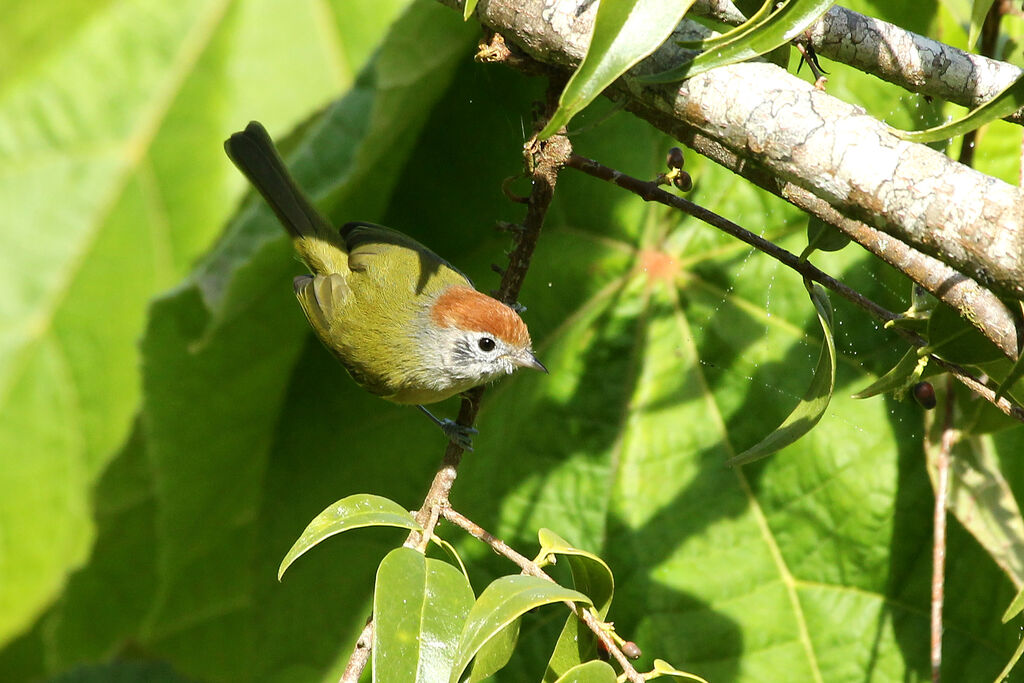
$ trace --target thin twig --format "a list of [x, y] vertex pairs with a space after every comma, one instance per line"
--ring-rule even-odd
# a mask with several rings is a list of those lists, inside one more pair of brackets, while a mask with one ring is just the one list
[[[558, 174], [571, 154], [571, 144], [563, 131], [543, 142], [532, 140], [524, 150], [532, 182], [532, 188], [522, 229], [516, 232], [516, 241], [496, 295], [499, 300], [511, 305], [517, 300], [549, 206], [553, 196]], [[415, 516], [423, 531], [409, 533], [404, 546], [424, 550], [428, 544], [439, 516], [448, 505], [450, 492], [457, 476], [457, 470], [463, 455], [463, 449], [453, 442], [448, 442], [444, 456], [421, 506]], [[355, 646], [340, 683], [353, 683], [357, 681], [367, 663], [372, 645], [373, 623], [372, 615]], [[475, 421], [485, 387], [479, 386], [464, 393], [457, 419], [458, 424], [471, 427]], [[563, 83], [552, 82], [548, 90], [547, 112], [553, 114]]]
[[[496, 553], [510, 560], [522, 569], [523, 573], [553, 582], [556, 582], [536, 564], [510, 547], [503, 541], [490, 533], [449, 506], [442, 509], [441, 514], [447, 520], [458, 526], [474, 537], [490, 546]], [[628, 680], [634, 683], [641, 683], [646, 679], [633, 666], [630, 661], [610, 636], [606, 624], [599, 619], [588, 609], [571, 601], [563, 601], [596, 636], [611, 655], [619, 664]]]
[[[655, 201], [682, 211], [699, 219], [735, 237], [768, 255], [807, 278], [820, 284], [850, 301], [883, 322], [897, 320], [899, 315], [885, 308], [788, 251], [717, 214], [686, 199], [665, 191], [655, 183], [634, 178], [592, 160], [573, 154], [567, 165], [597, 178], [610, 182], [636, 194], [646, 201]], [[930, 354], [930, 360], [947, 370], [966, 386], [994, 405], [1009, 417], [1024, 422], [1024, 409], [1003, 397], [996, 399], [995, 391], [971, 375], [968, 370]], [[891, 329], [914, 346], [923, 347], [927, 345], [927, 340], [918, 334], [897, 326]]]
[[353, 653], [349, 660], [344, 672], [339, 683], [357, 683], [365, 666], [371, 654], [374, 629], [374, 623], [372, 617], [368, 619], [364, 628], [357, 639]]
[[933, 521], [933, 569], [931, 593], [931, 678], [934, 683], [938, 683], [941, 679], [944, 590], [944, 576], [946, 552], [946, 529], [951, 453], [957, 435], [953, 427], [954, 397], [952, 381], [947, 378], [945, 397], [946, 402], [940, 447], [937, 453], [935, 462], [936, 472], [936, 488]]

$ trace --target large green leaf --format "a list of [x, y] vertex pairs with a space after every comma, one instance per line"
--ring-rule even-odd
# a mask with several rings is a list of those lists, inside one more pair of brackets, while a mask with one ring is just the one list
[[587, 54], [565, 87], [559, 99], [559, 107], [539, 135], [542, 139], [554, 134], [616, 79], [662, 44], [675, 28], [695, 0], [603, 0], [599, 5]]
[[[84, 561], [96, 536], [89, 514], [89, 490], [128, 432], [140, 395], [138, 342], [149, 297], [178, 281], [207, 246], [231, 212], [241, 185], [217, 149], [225, 131], [257, 113], [274, 128], [303, 117], [349, 83], [372, 46], [358, 44], [367, 33], [380, 33], [400, 3], [387, 2], [378, 16], [318, 31], [323, 14], [284, 2], [233, 3], [223, 0], [122, 0], [102, 2], [39, 3], [5, 2], [0, 93], [0, 201], [4, 207], [0, 244], [0, 452], [19, 455], [0, 464], [0, 527], [6, 543], [0, 566], [0, 643], [31, 621], [60, 592], [69, 571]], [[288, 52], [265, 49], [270, 41], [293, 46]]]
[[[819, 326], [798, 276], [708, 228], [584, 176], [563, 172], [521, 298], [537, 351], [552, 375], [515, 375], [487, 389], [476, 453], [463, 461], [452, 497], [457, 508], [522, 551], [535, 548], [537, 529], [545, 526], [604, 559], [616, 576], [615, 629], [645, 652], [712, 681], [813, 680], [849, 682], [929, 679], [928, 628], [932, 494], [922, 448], [922, 410], [911, 401], [848, 399], [898, 362], [904, 344], [840, 299], [836, 305], [837, 392], [817, 427], [778, 456], [735, 471], [722, 463], [778, 426], [805, 391], [821, 348]], [[300, 530], [332, 501], [357, 492], [379, 494], [412, 508], [420, 502], [445, 444], [422, 416], [362, 393], [312, 337], [289, 292], [290, 276], [300, 272], [266, 209], [253, 200], [197, 275], [201, 297], [183, 287], [154, 310], [146, 371], [158, 434], [138, 432], [97, 475], [83, 514], [98, 534], [87, 563], [56, 590], [60, 599], [0, 651], [2, 678], [33, 681], [126, 651], [161, 657], [188, 678], [206, 681], [336, 681], [372, 608], [371, 589], [378, 560], [394, 547], [396, 531], [368, 529], [319, 546], [277, 583], [275, 569]], [[428, 1], [383, 46], [378, 69], [364, 77], [328, 130], [317, 116], [285, 145], [299, 178], [338, 221], [368, 218], [406, 230], [467, 271], [482, 290], [494, 289], [509, 236], [489, 230], [495, 218], [521, 221], [522, 208], [502, 200], [500, 182], [520, 169], [523, 122], [545, 84], [468, 60], [475, 31], [462, 32], [458, 14]], [[981, 545], [954, 520], [949, 528], [943, 674], [948, 681], [993, 680], [1018, 645], [1019, 623], [998, 623], [1016, 590]], [[695, 200], [800, 253], [806, 217], [698, 157], [687, 158]], [[672, 142], [621, 113], [573, 140], [578, 152], [640, 177], [655, 177]], [[224, 120], [209, 144], [168, 144], [165, 152], [208, 159], [223, 182], [179, 179], [227, 214], [246, 184], [221, 157], [220, 140], [250, 118], [266, 119], [257, 106], [223, 115], [236, 91], [228, 78], [208, 84], [217, 104], [190, 110]], [[907, 282], [857, 248], [815, 255], [815, 263], [893, 311], [906, 309]], [[828, 91], [910, 124], [938, 110], [850, 69], [832, 69]], [[539, 680], [564, 620], [561, 606], [528, 615], [512, 660], [495, 681]], [[345, 7], [302, 35], [304, 47], [336, 34], [345, 59], [353, 40], [371, 50], [380, 33], [357, 29], [382, 3], [311, 4], [312, 12]], [[977, 165], [1015, 177], [1020, 128], [996, 122], [987, 128], [976, 154]], [[1024, 438], [1015, 427], [986, 437], [1009, 489], [1019, 496], [1024, 477]], [[510, 572], [507, 561], [445, 523], [440, 532], [458, 545], [475, 583]], [[854, 0], [854, 8], [929, 34], [935, 3], [874, 5]], [[279, 69], [243, 71], [260, 85], [251, 95], [275, 102], [295, 64], [286, 54]], [[58, 21], [26, 52], [38, 56], [72, 43], [75, 34]], [[230, 6], [272, 36], [283, 36], [262, 4]], [[292, 46], [267, 39], [247, 46], [267, 61]], [[5, 69], [0, 90], [31, 79], [36, 66]], [[110, 2], [69, 7], [74, 16], [98, 21]], [[610, 106], [599, 100], [579, 116], [582, 124], [606, 115]], [[273, 134], [282, 137], [301, 113], [270, 121]], [[28, 466], [18, 451], [4, 450], [3, 467]], [[242, 47], [226, 37], [210, 55], [222, 56]], [[53, 432], [73, 439], [76, 421], [66, 419]], [[162, 185], [181, 211], [189, 195]], [[131, 369], [140, 358], [131, 348], [116, 361]], [[4, 482], [4, 504], [21, 491]], [[298, 21], [308, 5], [287, 3]], [[432, 83], [402, 98], [423, 77]], [[357, 157], [357, 172], [339, 161]], [[436, 407], [451, 416], [456, 402]]]
[[373, 680], [382, 682], [401, 681], [429, 683], [444, 680], [451, 670], [463, 624], [474, 603], [474, 594], [466, 578], [458, 569], [443, 561], [425, 558], [423, 554], [412, 548], [396, 548], [383, 559], [378, 570], [374, 590]]

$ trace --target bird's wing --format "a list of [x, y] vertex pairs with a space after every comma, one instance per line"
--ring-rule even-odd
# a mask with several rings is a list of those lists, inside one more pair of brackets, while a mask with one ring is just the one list
[[411, 237], [386, 227], [368, 223], [348, 223], [339, 230], [349, 252], [349, 267], [353, 272], [370, 275], [372, 279], [396, 284], [395, 278], [412, 276], [416, 279], [414, 287], [418, 293], [430, 288], [455, 284], [473, 286], [469, 278], [444, 259]]

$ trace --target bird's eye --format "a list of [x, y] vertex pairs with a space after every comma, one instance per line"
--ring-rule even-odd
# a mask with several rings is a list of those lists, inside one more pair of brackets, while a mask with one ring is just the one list
[[495, 341], [489, 337], [481, 337], [478, 342], [478, 346], [482, 351], [486, 352], [490, 352], [494, 350], [496, 346]]

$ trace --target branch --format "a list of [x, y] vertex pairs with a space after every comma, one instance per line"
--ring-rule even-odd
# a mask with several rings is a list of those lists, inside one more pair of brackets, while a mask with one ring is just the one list
[[[1020, 77], [1024, 71], [1011, 64], [961, 50], [874, 18], [862, 15], [835, 5], [809, 30], [810, 42], [819, 54], [843, 63], [914, 92], [952, 102], [973, 109], [988, 101]], [[1024, 123], [1022, 112], [1018, 111], [1006, 119], [1018, 124]]]
[[[536, 564], [510, 547], [504, 542], [450, 507], [442, 509], [442, 516], [474, 537], [490, 546], [496, 553], [505, 557], [520, 567], [524, 573], [553, 582], [556, 582]], [[571, 601], [564, 602], [597, 637], [605, 648], [618, 662], [628, 680], [635, 683], [641, 683], [646, 680], [636, 669], [608, 633], [607, 625], [599, 619], [588, 609]]]
[[[856, 107], [817, 90], [770, 63], [744, 63], [712, 70], [674, 86], [649, 86], [638, 81], [639, 75], [665, 70], [683, 59], [676, 42], [693, 31], [685, 22], [663, 46], [613, 85], [613, 93], [623, 98], [630, 109], [668, 132], [680, 125], [693, 128], [739, 156], [755, 159], [765, 170], [831, 204], [839, 213], [889, 234], [1007, 296], [1024, 299], [1024, 197], [1017, 188], [963, 166], [936, 151], [895, 137], [887, 126]], [[491, 29], [504, 35], [506, 42], [555, 71], [566, 73], [581, 61], [587, 47], [597, 4], [580, 0], [486, 0], [477, 6], [477, 18]], [[452, 6], [457, 0], [440, 0]]]
[[[890, 23], [858, 13], [840, 6], [834, 6], [805, 33], [806, 38], [818, 54], [865, 72], [910, 91], [951, 102], [973, 109], [989, 100], [1019, 78], [1024, 72], [1017, 66], [959, 49], [912, 32]], [[705, 0], [694, 4], [692, 11], [697, 15], [712, 18], [731, 25], [741, 24], [746, 19], [727, 0]], [[1018, 124], [1024, 123], [1024, 113], [1019, 111], [1005, 119]], [[1002, 0], [997, 0], [993, 8], [998, 12]]]

